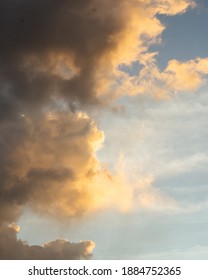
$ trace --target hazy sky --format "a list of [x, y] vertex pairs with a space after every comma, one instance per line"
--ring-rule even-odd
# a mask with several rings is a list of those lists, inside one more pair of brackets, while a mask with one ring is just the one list
[[0, 259], [89, 259], [208, 259], [208, 176], [207, 172], [208, 162], [208, 106], [207, 85], [208, 63], [208, 39], [206, 35], [208, 23], [208, 1], [170, 0], [130, 0], [44, 1], [4, 1], [0, 5], [0, 29], [3, 45], [0, 55], [0, 154], [0, 182]]

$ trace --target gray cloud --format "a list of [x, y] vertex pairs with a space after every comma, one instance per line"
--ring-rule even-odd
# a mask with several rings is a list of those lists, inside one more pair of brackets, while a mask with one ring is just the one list
[[26, 117], [22, 117], [15, 122], [11, 122], [0, 126], [1, 137], [0, 140], [0, 151], [1, 155], [0, 164], [0, 177], [1, 181], [0, 192], [0, 198], [1, 202], [0, 207], [0, 223], [5, 222], [14, 222], [20, 213], [22, 207], [29, 204], [31, 207], [44, 213], [56, 216], [72, 217], [81, 215], [90, 209], [91, 194], [95, 191], [86, 187], [90, 182], [91, 178], [99, 171], [99, 164], [95, 156], [96, 146], [103, 141], [103, 134], [97, 129], [95, 125], [87, 116], [79, 114], [74, 114], [65, 112], [39, 116], [37, 120]]
[[92, 255], [91, 252], [94, 247], [94, 243], [91, 241], [84, 241], [77, 243], [71, 243], [65, 240], [58, 240], [45, 243], [43, 246], [29, 246], [27, 243], [17, 239], [17, 227], [15, 225], [8, 227], [0, 227], [0, 259], [7, 260], [7, 259], [22, 260], [33, 260], [37, 259], [44, 260], [50, 260], [87, 259], [91, 258]]
[[[109, 38], [120, 31], [123, 27], [122, 19], [119, 13], [120, 5], [118, 0], [114, 1], [118, 9], [116, 16], [115, 11], [109, 12], [112, 5], [108, 0], [104, 6], [102, 1], [99, 2], [91, 0], [81, 1], [66, 0], [56, 1], [29, 1], [23, 0], [16, 2], [3, 0], [0, 4], [1, 17], [0, 22], [1, 43], [0, 60], [0, 77], [1, 81], [0, 96], [1, 115], [12, 115], [15, 108], [18, 111], [31, 110], [48, 103], [52, 96], [63, 96], [71, 100], [87, 103], [98, 101], [95, 89], [96, 83], [96, 71], [99, 71], [99, 59], [111, 50], [115, 49], [117, 42], [110, 41]], [[64, 77], [70, 72], [74, 73], [71, 78], [67, 79]], [[16, 104], [14, 109], [14, 101]]]
[[0, 259], [63, 259], [67, 258], [72, 259], [89, 258], [92, 253], [85, 253], [91, 243], [89, 242], [74, 243], [74, 244], [61, 240], [50, 242], [42, 246], [30, 246], [21, 241], [16, 239], [16, 233], [8, 225], [17, 220], [25, 206], [27, 206], [39, 213], [70, 222], [70, 219], [79, 217], [90, 211], [93, 206], [92, 200], [95, 196], [93, 187], [90, 188], [91, 180], [98, 171], [99, 165], [95, 155], [95, 146], [103, 140], [102, 132], [98, 130], [93, 122], [87, 116], [80, 114], [74, 114], [67, 112], [60, 113], [51, 113], [50, 115], [42, 114], [37, 119], [23, 116], [15, 120], [0, 124], [0, 183]]
[[[104, 95], [115, 82], [117, 66], [123, 63], [129, 64], [137, 58], [139, 53], [147, 50], [148, 40], [155, 40], [165, 28], [156, 17], [157, 13], [174, 14], [185, 11], [194, 2], [187, 0], [181, 0], [180, 5], [170, 0], [164, 1], [152, 1], [98, 0], [60, 0], [30, 1], [24, 0], [18, 1], [2, 0], [0, 4], [0, 32], [1, 36], [0, 65], [0, 106], [1, 118], [14, 116], [14, 112], [36, 112], [51, 101], [55, 97], [62, 97], [69, 102], [76, 102], [80, 104], [92, 104], [104, 102]], [[111, 95], [106, 95], [105, 102], [112, 98], [113, 93], [111, 89]]]

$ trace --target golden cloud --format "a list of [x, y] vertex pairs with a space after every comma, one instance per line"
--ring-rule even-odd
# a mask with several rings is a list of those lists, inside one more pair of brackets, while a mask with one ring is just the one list
[[[89, 258], [94, 245], [91, 241], [82, 242], [74, 245], [60, 240], [48, 243], [43, 246], [31, 246], [17, 239], [16, 234], [19, 229], [13, 222], [17, 220], [25, 206], [45, 215], [49, 215], [59, 219], [69, 219], [79, 217], [106, 207], [114, 207], [122, 211], [129, 211], [137, 205], [143, 207], [157, 202], [162, 197], [153, 191], [150, 182], [145, 189], [139, 184], [133, 187], [120, 167], [115, 174], [103, 168], [96, 155], [97, 150], [103, 145], [104, 134], [84, 111], [94, 105], [110, 103], [114, 98], [123, 94], [132, 95], [139, 94], [168, 95], [167, 88], [173, 91], [197, 89], [203, 81], [203, 75], [207, 73], [207, 60], [203, 59], [187, 62], [170, 61], [166, 69], [162, 72], [158, 68], [153, 54], [148, 53], [149, 45], [159, 41], [164, 27], [157, 17], [158, 14], [172, 15], [185, 12], [188, 8], [194, 6], [194, 2], [186, 0], [113, 0], [70, 0], [56, 1], [50, 0], [29, 2], [25, 0], [18, 1], [11, 9], [11, 1], [4, 0], [0, 1], [1, 19], [0, 32], [1, 36], [0, 63], [0, 172], [0, 258]], [[123, 64], [130, 65], [137, 60], [143, 67], [138, 77], [131, 77], [119, 69]], [[65, 112], [62, 107], [58, 102], [64, 103]], [[147, 197], [151, 198], [149, 203]]]
[[206, 77], [208, 73], [207, 67], [208, 67], [208, 58], [199, 58], [183, 62], [176, 60], [170, 60], [166, 68], [162, 71], [158, 68], [155, 57], [158, 53], [145, 53], [141, 58], [141, 63], [143, 67], [139, 73], [139, 75], [131, 77], [127, 74], [122, 74], [123, 79], [121, 85], [121, 92], [131, 95], [147, 94], [157, 98], [169, 98], [173, 94], [183, 92], [193, 92], [200, 88], [204, 83], [206, 81]]

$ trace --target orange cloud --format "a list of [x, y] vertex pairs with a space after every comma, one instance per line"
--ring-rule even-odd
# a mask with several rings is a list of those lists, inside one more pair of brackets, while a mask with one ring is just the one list
[[[175, 61], [170, 62], [166, 70], [162, 72], [158, 69], [153, 55], [147, 53], [150, 45], [160, 41], [160, 36], [165, 27], [157, 18], [158, 14], [172, 15], [185, 12], [188, 8], [194, 6], [193, 1], [183, 0], [174, 1], [170, 0], [128, 0], [93, 0], [33, 1], [29, 4], [27, 0], [18, 1], [12, 9], [8, 0], [0, 1], [1, 19], [0, 31], [1, 35], [0, 64], [0, 155], [0, 250], [2, 258], [88, 258], [94, 245], [91, 241], [74, 245], [63, 241], [50, 242], [41, 247], [31, 247], [16, 238], [17, 226], [6, 226], [17, 220], [25, 206], [29, 207], [38, 212], [55, 218], [69, 220], [106, 207], [114, 207], [122, 211], [129, 211], [137, 205], [143, 207], [157, 202], [160, 196], [153, 191], [152, 187], [142, 188], [140, 183], [132, 187], [121, 168], [114, 174], [104, 169], [96, 156], [96, 151], [103, 145], [104, 133], [97, 128], [95, 123], [82, 111], [96, 104], [107, 104], [114, 98], [124, 93], [128, 95], [142, 94], [151, 92], [155, 95], [167, 95], [167, 85], [172, 91], [194, 89], [201, 84], [203, 74], [207, 74], [207, 65], [205, 60], [198, 60], [183, 64]], [[130, 77], [118, 69], [124, 64], [129, 65], [138, 60], [144, 66], [138, 77]], [[57, 102], [64, 102], [65, 112], [61, 106]], [[166, 85], [161, 91], [161, 83]], [[147, 197], [151, 197], [149, 204]], [[187, 76], [191, 73], [192, 77]]]
[[[146, 1], [140, 0], [129, 1], [123, 0], [102, 0], [98, 1], [92, 0], [63, 1], [59, 3], [48, 1], [36, 1], [30, 5], [24, 0], [20, 0], [12, 11], [9, 4], [5, 1], [1, 1], [0, 8], [2, 12], [2, 24], [0, 30], [3, 43], [0, 54], [1, 63], [0, 72], [2, 79], [1, 89], [8, 91], [9, 97], [0, 110], [5, 117], [13, 114], [12, 101], [17, 100], [15, 112], [32, 113], [34, 107], [36, 112], [49, 104], [54, 97], [63, 98], [69, 103], [84, 104], [106, 103], [119, 94], [115, 88], [121, 76], [117, 68], [123, 64], [129, 65], [140, 57], [148, 48], [153, 43], [160, 41], [160, 36], [165, 27], [156, 16], [160, 14], [173, 15], [184, 12], [190, 7], [194, 7], [194, 2], [190, 0], [150, 0]], [[16, 20], [24, 17], [22, 22]], [[9, 22], [12, 17], [15, 23]], [[42, 10], [47, 11], [43, 16]], [[11, 45], [10, 38], [13, 40]], [[37, 13], [39, 16], [37, 22]]]
[[200, 88], [206, 80], [206, 77], [208, 73], [208, 58], [198, 58], [190, 61], [182, 62], [177, 60], [173, 60], [169, 61], [167, 67], [162, 71], [158, 68], [155, 57], [158, 54], [154, 53], [147, 53], [142, 55], [140, 61], [143, 66], [138, 76], [129, 77], [128, 74], [122, 74], [123, 78], [121, 85], [121, 92], [131, 95], [145, 94], [150, 95], [157, 98], [169, 98], [172, 94], [176, 93], [185, 92], [193, 92]]
[[176, 91], [194, 91], [200, 87], [202, 85], [203, 81], [203, 77], [207, 74], [208, 74], [208, 59], [206, 58], [202, 59], [198, 58], [198, 59], [185, 62], [182, 62], [174, 60], [169, 61], [167, 68], [166, 67], [165, 72], [167, 79], [167, 86], [170, 86], [170, 88]]
[[[96, 157], [96, 151], [102, 143], [104, 138], [103, 133], [97, 129], [94, 123], [86, 114], [80, 113], [75, 114], [62, 112], [43, 115], [36, 120], [28, 117], [22, 117], [18, 122], [9, 124], [5, 127], [0, 126], [2, 138], [1, 152], [2, 156], [0, 164], [2, 171], [3, 184], [1, 188], [4, 203], [1, 207], [1, 212], [6, 214], [5, 209], [10, 208], [14, 215], [13, 220], [16, 214], [15, 210], [27, 204], [37, 209], [42, 212], [57, 216], [75, 216], [80, 215], [90, 208], [91, 194], [94, 190], [86, 187], [88, 181], [90, 182], [92, 178], [100, 169], [100, 165]], [[10, 143], [6, 142], [6, 136], [11, 135], [12, 139]]]

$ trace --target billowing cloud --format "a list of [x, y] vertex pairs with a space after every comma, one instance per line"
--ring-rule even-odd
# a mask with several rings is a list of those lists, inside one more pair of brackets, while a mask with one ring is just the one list
[[63, 240], [59, 240], [45, 244], [43, 247], [39, 246], [30, 246], [17, 239], [14, 231], [18, 229], [13, 227], [8, 228], [8, 224], [17, 220], [25, 206], [28, 206], [34, 210], [45, 215], [49, 215], [58, 219], [70, 221], [71, 218], [79, 217], [88, 212], [93, 210], [94, 192], [95, 191], [91, 182], [94, 176], [99, 172], [100, 166], [95, 154], [96, 151], [103, 142], [103, 133], [97, 129], [95, 125], [86, 114], [82, 113], [73, 114], [68, 112], [44, 114], [35, 119], [25, 116], [20, 116], [17, 120], [9, 121], [0, 125], [1, 136], [0, 141], [0, 151], [1, 155], [0, 164], [0, 179], [1, 183], [0, 190], [0, 258], [23, 259], [63, 259], [67, 258], [71, 259], [88, 258], [93, 247], [90, 241], [72, 244]]
[[[100, 102], [112, 98], [115, 80], [119, 79], [117, 67], [122, 64], [129, 64], [136, 60], [141, 52], [146, 51], [150, 43], [157, 41], [164, 27], [155, 15], [159, 13], [171, 15], [183, 12], [189, 7], [194, 5], [192, 1], [184, 0], [172, 1], [168, 0], [146, 1], [138, 0], [130, 1], [120, 0], [108, 1], [81, 0], [41, 1], [29, 1], [23, 0], [16, 2], [3, 0], [0, 4], [1, 15], [0, 26], [1, 39], [0, 62], [0, 77], [1, 81], [0, 96], [1, 119], [14, 116], [16, 112], [20, 113], [37, 112], [38, 108], [47, 105], [55, 98], [66, 98], [67, 102], [89, 103]], [[107, 94], [111, 93], [111, 97]]]
[[96, 157], [96, 152], [102, 145], [104, 139], [104, 135], [102, 131], [98, 130], [94, 122], [84, 113], [55, 112], [48, 114], [44, 114], [36, 119], [32, 119], [26, 116], [21, 116], [16, 123], [12, 122], [8, 122], [6, 126], [0, 125], [1, 137], [1, 157], [0, 164], [1, 174], [0, 200], [1, 198], [0, 211], [0, 223], [13, 223], [19, 216], [23, 208], [27, 206], [40, 213], [61, 219], [67, 219], [81, 216], [92, 211], [96, 211], [105, 207], [115, 207], [123, 211], [130, 210], [134, 203], [134, 193], [138, 186], [130, 186], [128, 179], [125, 175], [125, 170], [121, 161], [118, 165], [114, 173], [110, 172], [103, 167]]
[[[84, 111], [90, 105], [108, 103], [123, 91], [119, 84], [124, 74], [118, 68], [124, 64], [128, 65], [139, 60], [141, 64], [150, 45], [160, 40], [160, 35], [165, 28], [158, 18], [157, 14], [172, 15], [185, 12], [189, 7], [194, 6], [193, 1], [185, 0], [174, 1], [170, 0], [134, 0], [130, 1], [122, 0], [69, 0], [21, 1], [4, 0], [0, 1], [0, 31], [1, 37], [0, 60], [0, 208], [0, 258], [89, 258], [93, 246], [91, 241], [74, 244], [61, 240], [50, 242], [41, 247], [31, 247], [16, 238], [16, 227], [7, 226], [17, 220], [26, 205], [41, 214], [69, 220], [97, 210], [105, 206], [118, 208], [123, 211], [131, 209], [135, 194], [141, 194], [137, 187], [130, 187], [122, 172], [115, 175], [104, 169], [96, 156], [96, 151], [103, 143], [104, 135]], [[187, 67], [179, 63], [170, 62], [165, 73], [160, 73], [156, 66], [150, 64], [156, 79], [167, 79], [170, 87], [182, 84], [187, 79], [187, 73], [195, 67], [191, 65]], [[145, 66], [140, 74], [139, 88], [146, 88], [147, 72]], [[198, 68], [197, 73], [203, 73], [208, 66], [204, 63], [197, 63]], [[197, 85], [201, 82], [201, 74], [193, 74]], [[131, 77], [124, 77], [125, 86], [127, 79], [132, 86]], [[171, 77], [178, 79], [177, 83], [172, 82]], [[184, 75], [177, 75], [178, 71]], [[133, 93], [128, 91], [128, 95]]]
[[94, 175], [99, 172], [100, 166], [95, 154], [96, 151], [103, 140], [103, 133], [97, 129], [94, 123], [83, 113], [72, 114], [63, 112], [44, 115], [36, 120], [33, 120], [26, 116], [19, 118], [16, 123], [12, 122], [0, 126], [1, 134], [1, 158], [0, 162], [1, 170], [1, 207], [1, 221], [6, 221], [13, 222], [21, 207], [27, 204], [49, 214], [71, 217], [78, 216], [89, 209], [91, 204], [91, 194], [94, 189], [87, 188]]
[[25, 242], [18, 240], [16, 235], [19, 230], [17, 226], [13, 224], [12, 226], [0, 228], [0, 259], [7, 260], [7, 259], [22, 260], [26, 259], [30, 260], [34, 260], [38, 259], [43, 260], [64, 260], [73, 259], [88, 259], [92, 256], [91, 252], [95, 245], [92, 241], [84, 241], [77, 243], [71, 243], [66, 240], [58, 240], [45, 243], [43, 246], [30, 246]]
[[[93, 243], [88, 241], [74, 244], [61, 240], [50, 242], [42, 246], [30, 246], [17, 239], [16, 234], [19, 230], [17, 226], [7, 226], [17, 220], [26, 206], [39, 213], [70, 223], [71, 220], [102, 209], [108, 207], [124, 212], [140, 207], [156, 207], [160, 204], [166, 207], [165, 199], [156, 191], [152, 187], [152, 181], [147, 180], [131, 185], [126, 176], [122, 159], [118, 165], [114, 174], [104, 169], [96, 157], [96, 150], [102, 146], [104, 138], [103, 132], [97, 129], [94, 122], [84, 113], [55, 112], [48, 114], [43, 114], [36, 119], [21, 115], [15, 122], [9, 122], [5, 125], [0, 124], [1, 137], [0, 150], [1, 154], [0, 165], [1, 172], [0, 177], [1, 182], [0, 191], [0, 249], [0, 258], [46, 258], [80, 258], [89, 257], [86, 251]], [[10, 243], [8, 250], [5, 248]], [[173, 202], [168, 201], [169, 206]], [[5, 237], [8, 242], [4, 242]]]

